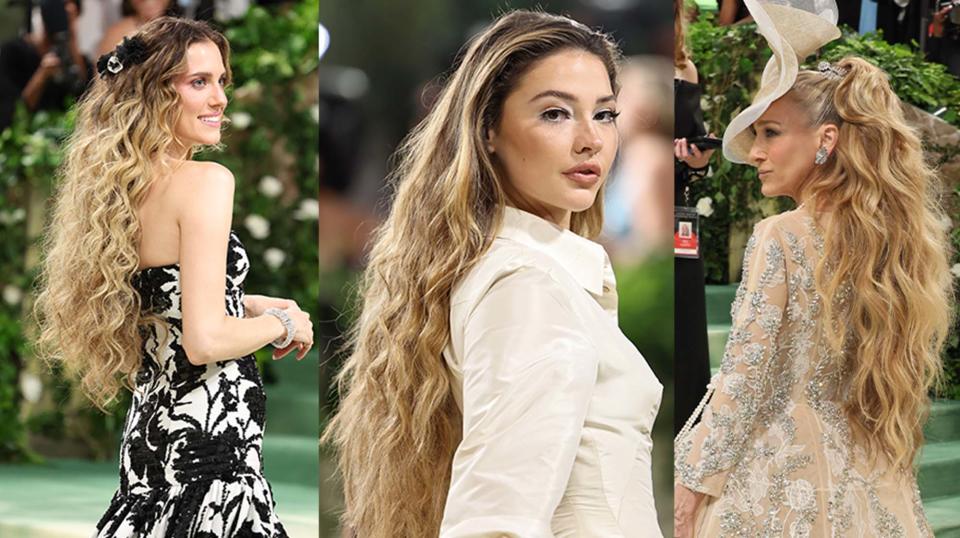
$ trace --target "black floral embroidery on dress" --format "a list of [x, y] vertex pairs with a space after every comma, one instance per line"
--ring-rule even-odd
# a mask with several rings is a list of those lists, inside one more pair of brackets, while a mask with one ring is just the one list
[[[276, 515], [271, 488], [262, 475], [262, 440], [265, 422], [265, 393], [253, 355], [196, 367], [190, 363], [182, 346], [181, 295], [178, 264], [144, 269], [132, 280], [141, 297], [143, 309], [161, 317], [165, 330], [150, 325], [141, 329], [143, 361], [136, 378], [136, 389], [127, 415], [120, 451], [120, 486], [97, 526], [98, 537], [273, 538], [288, 536]], [[237, 236], [231, 231], [228, 251], [224, 309], [229, 316], [243, 317], [243, 282], [251, 264]]]

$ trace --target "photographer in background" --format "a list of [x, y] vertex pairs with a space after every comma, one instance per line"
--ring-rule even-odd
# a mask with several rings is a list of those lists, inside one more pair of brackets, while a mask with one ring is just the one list
[[935, 5], [937, 6], [930, 29], [929, 54], [931, 60], [946, 66], [949, 72], [955, 76], [960, 77], [960, 11], [954, 10], [954, 0], [941, 0]]
[[33, 29], [32, 19], [28, 10], [25, 35], [7, 42], [0, 46], [0, 131], [10, 125], [18, 98], [22, 99], [30, 111], [64, 109], [66, 98], [81, 96], [92, 75], [91, 64], [80, 52], [77, 46], [76, 21], [81, 9], [81, 0], [39, 0], [38, 4], [42, 28]]

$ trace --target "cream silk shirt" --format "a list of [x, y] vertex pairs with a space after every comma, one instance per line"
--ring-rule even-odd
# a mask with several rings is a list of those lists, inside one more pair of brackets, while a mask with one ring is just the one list
[[463, 439], [456, 451], [440, 536], [444, 538], [660, 537], [651, 481], [651, 434], [663, 388], [639, 352], [618, 328], [614, 273], [602, 246], [523, 211], [507, 207], [501, 231], [486, 254], [453, 290], [451, 304], [451, 341], [444, 351], [456, 399], [463, 413]]

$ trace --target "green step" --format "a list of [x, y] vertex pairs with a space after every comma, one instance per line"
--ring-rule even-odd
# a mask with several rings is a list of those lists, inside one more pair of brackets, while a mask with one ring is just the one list
[[[960, 401], [940, 400], [934, 400], [930, 411], [930, 415], [924, 431], [927, 442], [944, 442], [960, 440]], [[960, 475], [957, 476], [958, 480], [960, 480]]]
[[712, 367], [717, 368], [721, 365], [724, 352], [729, 334], [731, 328], [729, 324], [710, 324], [707, 329], [708, 343], [710, 363]]
[[319, 398], [315, 391], [311, 394], [295, 390], [280, 390], [271, 392], [268, 388], [267, 401], [266, 424], [266, 431], [268, 435], [290, 435], [315, 439], [319, 438]]
[[952, 496], [960, 496], [960, 441], [946, 442], [925, 444], [920, 452], [918, 481], [923, 498], [930, 499]]
[[267, 396], [267, 434], [295, 435], [317, 439], [319, 432], [319, 394], [318, 390], [319, 376], [319, 352], [313, 349], [302, 361], [296, 361], [293, 354], [270, 364], [269, 377], [272, 381], [264, 386]]
[[264, 473], [270, 482], [285, 482], [318, 488], [319, 467], [318, 452], [318, 437], [313, 438], [297, 436], [270, 435], [265, 438], [263, 447]]
[[[89, 538], [97, 521], [102, 515], [118, 485], [118, 470], [116, 462], [98, 462], [52, 459], [41, 465], [0, 464], [0, 538]], [[318, 513], [318, 491], [316, 483], [309, 485], [274, 480], [268, 470], [267, 475], [272, 487], [279, 517], [292, 538], [317, 538], [319, 531]]]
[[731, 323], [730, 308], [735, 297], [739, 284], [731, 284], [729, 285], [709, 285], [705, 286], [707, 321], [708, 325], [716, 324], [729, 326]]
[[938, 499], [928, 500], [924, 500], [924, 510], [937, 538], [960, 538], [960, 496], [955, 496]]
[[275, 378], [277, 383], [285, 387], [302, 389], [308, 392], [317, 393], [319, 376], [319, 353], [318, 349], [313, 349], [301, 360], [297, 361], [293, 352], [283, 358], [271, 363], [271, 375]]

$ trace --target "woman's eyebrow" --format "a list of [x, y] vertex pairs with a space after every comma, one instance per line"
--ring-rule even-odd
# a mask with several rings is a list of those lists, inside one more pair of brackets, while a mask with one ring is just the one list
[[[535, 95], [530, 101], [531, 102], [547, 97], [554, 97], [568, 102], [572, 104], [577, 102], [577, 98], [570, 93], [557, 90], [546, 90]], [[617, 98], [613, 94], [596, 99], [597, 104], [613, 101]]]

